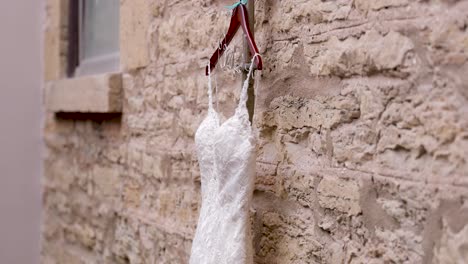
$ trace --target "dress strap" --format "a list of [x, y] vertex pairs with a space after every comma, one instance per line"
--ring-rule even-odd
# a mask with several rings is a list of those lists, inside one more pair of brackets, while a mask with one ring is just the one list
[[211, 68], [209, 64], [208, 66], [208, 109], [209, 111], [213, 111], [214, 110], [213, 107], [212, 89], [211, 72]]
[[261, 56], [259, 55], [261, 54], [255, 53], [250, 64], [249, 71], [247, 75], [247, 77], [243, 84], [240, 96], [239, 103], [236, 109], [236, 113], [246, 109], [246, 104], [248, 96], [247, 93], [250, 80], [253, 70], [254, 65], [254, 61], [257, 56]]

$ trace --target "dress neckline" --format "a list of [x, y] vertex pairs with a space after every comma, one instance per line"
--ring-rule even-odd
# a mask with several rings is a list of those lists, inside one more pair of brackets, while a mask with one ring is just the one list
[[[252, 58], [247, 76], [247, 77], [243, 84], [240, 95], [238, 104], [233, 115], [226, 119], [224, 122], [220, 123], [219, 118], [219, 113], [215, 110], [213, 106], [212, 89], [211, 74], [211, 70], [208, 65], [208, 80], [209, 78], [208, 87], [208, 113], [205, 119], [209, 116], [211, 112], [215, 114], [218, 128], [222, 126], [229, 121], [235, 117], [241, 117], [240, 115], [248, 114], [246, 107], [247, 97], [247, 93], [248, 87], [253, 70], [254, 62], [255, 58], [260, 55], [257, 52]], [[251, 124], [250, 119], [249, 122]]]
[[[221, 122], [219, 116], [221, 115], [216, 110], [212, 109], [209, 110], [212, 112], [208, 112], [208, 113], [204, 120], [206, 120], [210, 115], [214, 115], [215, 117], [216, 122], [217, 126], [216, 128], [218, 129], [220, 128], [227, 123], [228, 123], [235, 118], [240, 118], [239, 114], [243, 114], [241, 113], [239, 113], [236, 109], [235, 113], [228, 118]], [[250, 119], [249, 122], [250, 124]]]

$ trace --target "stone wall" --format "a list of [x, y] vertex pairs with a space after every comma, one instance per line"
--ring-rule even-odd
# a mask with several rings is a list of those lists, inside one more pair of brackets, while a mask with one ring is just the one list
[[[254, 123], [258, 136], [257, 172], [252, 215], [256, 263], [268, 264], [305, 263], [463, 263], [468, 261], [468, 1], [446, 0], [341, 0], [337, 1], [305, 0], [288, 1], [256, 0], [256, 39], [264, 59], [265, 69], [255, 75], [257, 98]], [[200, 203], [199, 173], [193, 142], [194, 133], [206, 113], [207, 101], [204, 67], [230, 20], [222, 8], [233, 1], [194, 0], [190, 1], [122, 0], [122, 14], [130, 14], [122, 28], [123, 115], [90, 115], [64, 116], [48, 113], [45, 123], [46, 154], [43, 199], [44, 207], [42, 247], [42, 263], [187, 263]], [[227, 117], [232, 114], [240, 87], [240, 75], [228, 70], [217, 75], [219, 107]]]

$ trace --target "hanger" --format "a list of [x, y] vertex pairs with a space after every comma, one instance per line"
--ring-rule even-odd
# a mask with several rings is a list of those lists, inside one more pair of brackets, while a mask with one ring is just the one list
[[[238, 4], [233, 10], [230, 25], [227, 33], [224, 39], [219, 44], [217, 49], [214, 53], [210, 59], [210, 63], [206, 68], [206, 75], [208, 75], [209, 71], [208, 67], [213, 71], [217, 64], [219, 59], [223, 54], [226, 48], [230, 43], [236, 33], [241, 26], [246, 36], [251, 54], [258, 54], [259, 52], [257, 46], [255, 42], [249, 26], [248, 15], [247, 9], [244, 4]], [[261, 70], [262, 68], [262, 60], [260, 56], [256, 56], [255, 61], [256, 65], [256, 69]]]

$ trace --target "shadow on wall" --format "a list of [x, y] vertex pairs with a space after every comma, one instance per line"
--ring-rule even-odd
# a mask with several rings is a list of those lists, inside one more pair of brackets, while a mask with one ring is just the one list
[[86, 121], [86, 120], [98, 122], [110, 122], [114, 123], [118, 122], [120, 123], [122, 119], [122, 114], [120, 113], [94, 113], [90, 114], [86, 113], [82, 113], [76, 112], [77, 113], [69, 112], [60, 112], [55, 114], [56, 119], [57, 121], [66, 120], [73, 120]]

